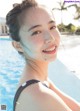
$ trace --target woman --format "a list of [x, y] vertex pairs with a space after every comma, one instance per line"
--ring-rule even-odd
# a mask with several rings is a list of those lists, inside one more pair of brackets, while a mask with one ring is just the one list
[[80, 111], [80, 107], [78, 103], [71, 98], [64, 94], [57, 88], [56, 87], [48, 77], [48, 66], [50, 62], [56, 59], [58, 47], [59, 47], [60, 39], [60, 35], [57, 28], [54, 17], [52, 13], [49, 9], [44, 6], [38, 4], [36, 1], [32, 0], [24, 0], [22, 3], [17, 5], [7, 14], [6, 19], [7, 24], [9, 27], [10, 34], [13, 40], [12, 43], [15, 49], [21, 54], [22, 54], [25, 59], [26, 63], [24, 69], [22, 73], [22, 76], [19, 82], [18, 88], [14, 99], [14, 111]]

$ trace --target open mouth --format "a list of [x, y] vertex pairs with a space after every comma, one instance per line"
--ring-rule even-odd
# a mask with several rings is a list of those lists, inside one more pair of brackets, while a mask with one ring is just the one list
[[52, 47], [44, 50], [41, 52], [48, 54], [54, 54], [56, 52], [56, 48], [58, 47], [54, 46]]

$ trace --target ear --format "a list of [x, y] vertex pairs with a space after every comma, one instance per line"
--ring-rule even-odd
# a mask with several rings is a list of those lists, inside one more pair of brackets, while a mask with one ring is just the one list
[[20, 52], [23, 52], [23, 50], [21, 46], [20, 42], [14, 41], [12, 41], [12, 44], [15, 49]]

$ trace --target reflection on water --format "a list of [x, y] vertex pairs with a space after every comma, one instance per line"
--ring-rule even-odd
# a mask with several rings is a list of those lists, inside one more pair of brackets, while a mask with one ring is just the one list
[[21, 56], [17, 53], [13, 47], [12, 48], [11, 41], [8, 39], [0, 39], [0, 97], [1, 99], [0, 104], [4, 104], [7, 105], [7, 111], [12, 111], [12, 109], [13, 99], [17, 83], [21, 73], [22, 68], [24, 64], [24, 62]]

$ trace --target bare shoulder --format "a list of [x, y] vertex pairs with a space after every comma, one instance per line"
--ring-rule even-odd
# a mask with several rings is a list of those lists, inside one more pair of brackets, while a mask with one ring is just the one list
[[57, 94], [50, 89], [44, 86], [40, 83], [36, 83], [38, 84], [31, 85], [30, 87], [25, 88], [25, 89], [21, 94], [19, 98], [18, 103], [16, 106], [16, 111], [71, 111], [67, 106], [60, 98]]

